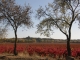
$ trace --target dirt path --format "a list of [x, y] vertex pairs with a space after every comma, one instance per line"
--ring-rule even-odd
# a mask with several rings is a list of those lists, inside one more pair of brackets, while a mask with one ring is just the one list
[[[25, 56], [21, 57], [23, 56], [17, 56], [4, 54], [1, 54], [0, 56], [0, 60], [66, 60], [64, 59], [60, 59], [48, 57], [41, 57], [31, 56], [23, 57]], [[76, 60], [80, 60], [80, 59], [73, 59]]]

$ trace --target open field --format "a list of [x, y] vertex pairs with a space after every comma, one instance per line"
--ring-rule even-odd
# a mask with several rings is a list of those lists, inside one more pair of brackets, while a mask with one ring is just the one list
[[[34, 58], [32, 57], [39, 58], [44, 58], [50, 60], [54, 59], [54, 60], [59, 58], [59, 59], [65, 58], [67, 56], [66, 43], [19, 43], [17, 44], [17, 48], [18, 56], [21, 57], [30, 57]], [[2, 55], [6, 56], [6, 54], [13, 54], [14, 46], [14, 44], [12, 43], [0, 43], [0, 55]], [[73, 43], [71, 44], [72, 56], [76, 58], [76, 60], [79, 60], [80, 58], [80, 44], [76, 43]], [[63, 59], [63, 60], [64, 60], [65, 59]]]

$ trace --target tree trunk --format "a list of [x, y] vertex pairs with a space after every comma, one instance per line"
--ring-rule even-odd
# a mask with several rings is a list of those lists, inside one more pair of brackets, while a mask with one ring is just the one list
[[70, 38], [67, 38], [67, 48], [68, 56], [71, 56], [71, 52], [70, 43]]
[[17, 51], [16, 50], [17, 46], [16, 42], [17, 44], [17, 30], [15, 30], [14, 33], [15, 33], [15, 37], [14, 48], [14, 55], [17, 55]]

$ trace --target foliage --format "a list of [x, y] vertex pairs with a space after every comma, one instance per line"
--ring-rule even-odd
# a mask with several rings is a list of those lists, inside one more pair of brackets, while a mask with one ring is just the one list
[[[41, 44], [43, 43], [39, 44], [33, 44], [35, 43], [31, 44], [19, 43], [17, 46], [17, 50], [19, 53], [23, 53], [26, 52], [30, 55], [34, 55], [34, 53], [38, 54], [40, 56], [49, 56], [55, 58], [60, 57], [58, 58], [62, 57], [66, 57], [67, 55], [67, 53], [66, 44], [57, 44], [59, 43], [55, 44]], [[13, 53], [14, 48], [13, 50], [14, 45], [11, 43], [6, 43], [4, 44], [0, 44], [0, 49], [1, 47], [0, 52], [0, 54], [5, 53]], [[80, 44], [71, 44], [72, 55], [71, 53], [72, 56], [78, 58], [76, 57], [80, 57]], [[77, 47], [76, 48], [76, 46], [77, 46]]]

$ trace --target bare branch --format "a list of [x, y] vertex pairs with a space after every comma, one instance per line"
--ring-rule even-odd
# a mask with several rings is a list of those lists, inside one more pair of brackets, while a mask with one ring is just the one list
[[61, 32], [65, 35], [66, 35], [67, 38], [68, 36], [68, 34], [63, 31], [58, 25], [56, 22], [56, 24], [57, 26]]
[[80, 3], [79, 4], [79, 0], [78, 1], [78, 2], [74, 10], [75, 11], [78, 7]]

